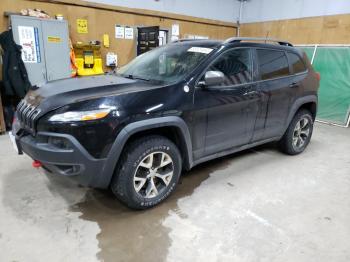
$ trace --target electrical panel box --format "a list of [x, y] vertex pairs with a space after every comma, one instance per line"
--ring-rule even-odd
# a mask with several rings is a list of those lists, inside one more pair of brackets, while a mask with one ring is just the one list
[[32, 17], [16, 15], [11, 15], [10, 18], [14, 39], [17, 44], [22, 46], [22, 59], [25, 65], [30, 81], [32, 85], [40, 85], [47, 82], [70, 77], [71, 75], [70, 64], [70, 54], [69, 41], [68, 24], [66, 20], [43, 19]]

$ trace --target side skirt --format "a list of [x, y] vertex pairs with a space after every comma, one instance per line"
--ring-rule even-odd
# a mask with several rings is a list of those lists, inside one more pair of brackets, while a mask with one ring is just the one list
[[277, 141], [281, 138], [279, 137], [275, 137], [271, 138], [263, 140], [245, 145], [238, 147], [233, 148], [223, 151], [213, 154], [200, 158], [194, 161], [191, 167], [191, 168], [201, 163], [215, 159], [221, 157], [231, 154], [248, 149], [264, 144], [275, 141]]

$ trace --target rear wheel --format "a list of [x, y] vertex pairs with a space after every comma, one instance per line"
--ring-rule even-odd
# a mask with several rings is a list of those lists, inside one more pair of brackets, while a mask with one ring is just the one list
[[313, 119], [311, 113], [307, 110], [303, 109], [298, 111], [292, 120], [287, 130], [282, 138], [279, 142], [279, 146], [282, 152], [291, 155], [295, 155], [303, 152], [309, 143], [312, 135], [313, 129]]
[[161, 136], [148, 136], [134, 141], [127, 147], [117, 168], [111, 186], [112, 192], [116, 195], [119, 200], [128, 206], [135, 209], [145, 209], [156, 205], [169, 196], [176, 186], [180, 176], [182, 164], [180, 153], [176, 145], [166, 138]]

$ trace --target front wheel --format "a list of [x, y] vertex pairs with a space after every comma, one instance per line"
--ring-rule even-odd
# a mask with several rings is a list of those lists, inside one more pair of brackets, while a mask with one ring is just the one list
[[175, 144], [166, 138], [161, 136], [147, 136], [132, 142], [125, 150], [118, 166], [111, 184], [112, 192], [116, 195], [119, 200], [128, 206], [135, 209], [145, 209], [156, 205], [168, 197], [175, 188], [178, 182], [181, 172], [182, 163], [180, 153]]
[[287, 130], [282, 138], [279, 142], [279, 146], [282, 152], [291, 155], [295, 155], [303, 152], [309, 143], [310, 142], [313, 130], [313, 119], [311, 113], [307, 110], [303, 109], [298, 111], [292, 120]]

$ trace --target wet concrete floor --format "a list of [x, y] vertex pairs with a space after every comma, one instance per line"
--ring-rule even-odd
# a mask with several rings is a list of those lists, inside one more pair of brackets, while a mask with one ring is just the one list
[[317, 124], [312, 142], [307, 150], [301, 156], [291, 157], [279, 153], [272, 144], [204, 163], [183, 175], [175, 192], [162, 204], [152, 209], [143, 211], [133, 211], [120, 204], [109, 191], [89, 189], [78, 187], [69, 181], [55, 176], [46, 176], [42, 171], [33, 169], [29, 157], [15, 155], [7, 136], [0, 136], [0, 261], [309, 261], [350, 261], [350, 255], [350, 134], [349, 130]]
[[[216, 170], [224, 169], [228, 164], [229, 160], [225, 158], [217, 160], [213, 161], [209, 164], [199, 166], [190, 172], [184, 174], [181, 179], [176, 191], [163, 203], [159, 206], [150, 210], [138, 211], [132, 210], [117, 202], [110, 191], [100, 190], [89, 190], [86, 195], [83, 201], [71, 207], [71, 211], [80, 211], [82, 214], [80, 218], [98, 223], [102, 231], [97, 236], [101, 250], [97, 257], [104, 261], [166, 261], [167, 251], [171, 241], [168, 236], [169, 230], [161, 224], [168, 215], [169, 209], [181, 216], [186, 217], [177, 206], [178, 199], [192, 194], [195, 188], [208, 178], [210, 173]], [[145, 253], [145, 249], [151, 251]]]

